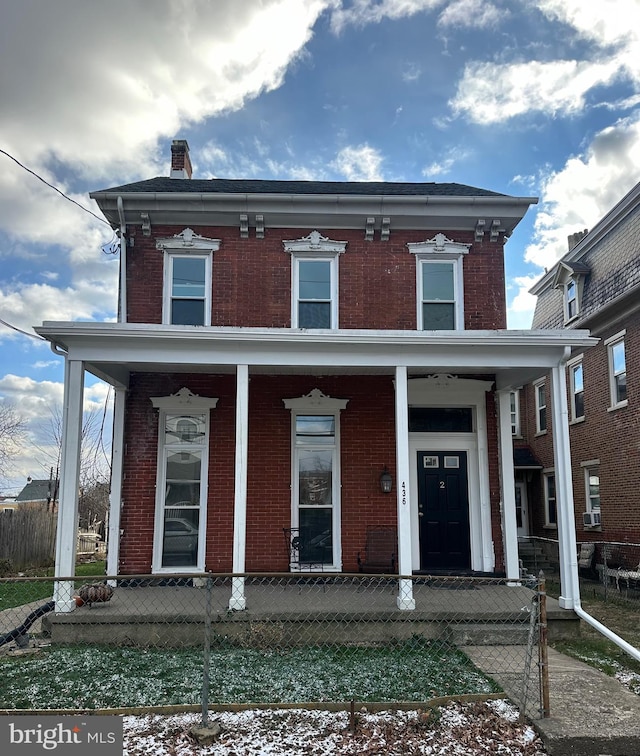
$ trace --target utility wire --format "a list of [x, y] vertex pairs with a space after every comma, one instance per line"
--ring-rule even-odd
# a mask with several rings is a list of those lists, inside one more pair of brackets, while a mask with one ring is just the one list
[[46, 341], [42, 337], [36, 334], [25, 331], [0, 318], [0, 324], [1, 324], [19, 333], [30, 337], [39, 340]]
[[102, 218], [67, 195], [55, 186], [47, 181], [38, 174], [23, 164], [9, 153], [0, 148], [0, 152], [16, 163], [20, 167], [35, 177], [47, 186], [61, 195], [61, 196], [92, 216], [99, 221], [106, 224], [111, 228], [110, 224], [103, 218]]

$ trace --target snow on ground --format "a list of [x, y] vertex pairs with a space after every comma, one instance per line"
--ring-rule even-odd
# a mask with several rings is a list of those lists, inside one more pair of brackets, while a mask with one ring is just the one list
[[489, 701], [476, 703], [452, 703], [440, 709], [423, 711], [386, 711], [373, 714], [363, 709], [356, 712], [354, 734], [352, 730], [349, 712], [334, 712], [298, 709], [278, 710], [250, 710], [238, 712], [210, 712], [209, 722], [218, 724], [222, 728], [211, 745], [198, 745], [190, 730], [201, 725], [201, 714], [124, 716], [124, 753], [128, 756], [249, 756], [327, 756], [331, 754], [350, 756], [475, 756], [479, 754], [497, 754], [503, 756], [536, 756], [547, 752], [532, 726], [519, 723], [517, 710], [506, 701]]

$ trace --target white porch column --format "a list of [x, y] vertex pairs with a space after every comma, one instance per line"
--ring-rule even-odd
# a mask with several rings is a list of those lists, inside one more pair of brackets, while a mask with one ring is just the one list
[[[396, 366], [395, 383], [396, 448], [397, 504], [398, 536], [398, 570], [400, 575], [412, 575], [412, 542], [409, 493], [410, 487], [408, 401], [407, 366]], [[413, 582], [409, 579], [399, 579], [397, 605], [400, 610], [415, 610], [415, 600], [413, 594]]]
[[[67, 359], [65, 361], [65, 367], [60, 484], [56, 541], [55, 577], [69, 577], [75, 574], [78, 519], [80, 456], [83, 408], [84, 366], [81, 361]], [[73, 599], [74, 585], [71, 581], [55, 581], [54, 588], [55, 612], [70, 612], [76, 607]]]
[[515, 492], [515, 480], [513, 458], [513, 444], [511, 428], [511, 420], [510, 391], [497, 391], [499, 403], [499, 435], [501, 474], [502, 522], [505, 567], [507, 580], [519, 580], [520, 576], [518, 550]]
[[[124, 450], [124, 421], [126, 398], [126, 389], [122, 387], [115, 388], [112, 454], [112, 464], [109, 503], [109, 523], [107, 537], [107, 575], [119, 575], [119, 563], [120, 529], [122, 501], [122, 485]], [[116, 581], [109, 581], [113, 586]]]
[[561, 579], [561, 593], [558, 604], [563, 608], [573, 608], [580, 598], [578, 572], [571, 462], [565, 366], [563, 362], [553, 368], [551, 376], [552, 398], [553, 436], [559, 552]]
[[[249, 386], [248, 365], [237, 365], [236, 404], [236, 437], [235, 470], [234, 523], [233, 550], [233, 573], [245, 573], [246, 541], [247, 476], [248, 454], [248, 392]], [[244, 578], [232, 578], [232, 589], [229, 605], [229, 610], [245, 610], [246, 604]]]

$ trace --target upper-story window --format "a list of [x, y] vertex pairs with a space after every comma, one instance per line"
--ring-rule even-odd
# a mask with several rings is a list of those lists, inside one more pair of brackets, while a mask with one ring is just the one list
[[534, 385], [536, 420], [536, 433], [545, 433], [547, 429], [547, 410], [546, 387], [546, 383], [544, 380], [534, 384]]
[[463, 265], [463, 256], [468, 253], [470, 245], [456, 242], [446, 238], [444, 234], [439, 233], [432, 239], [427, 241], [407, 244], [411, 253], [416, 255], [417, 267], [417, 326], [419, 330], [464, 330]]
[[554, 472], [548, 471], [543, 475], [544, 487], [545, 511], [545, 527], [557, 527], [557, 510], [556, 487], [556, 481]]
[[521, 435], [520, 412], [520, 391], [517, 389], [510, 392], [510, 407], [511, 429], [512, 435], [517, 437]]
[[187, 228], [174, 237], [157, 240], [157, 248], [164, 251], [164, 289], [162, 322], [166, 324], [181, 325], [207, 326], [211, 324], [212, 266], [213, 252], [219, 249], [220, 240], [205, 238], [194, 233], [191, 229]]
[[569, 363], [570, 421], [575, 422], [584, 419], [584, 384], [582, 355]]
[[284, 241], [284, 249], [292, 255], [292, 302], [291, 323], [293, 328], [316, 329], [334, 329], [339, 327], [338, 318], [338, 256], [345, 251], [346, 242], [333, 241], [320, 235], [316, 230], [308, 236], [298, 240]]
[[582, 297], [585, 279], [589, 272], [589, 268], [585, 265], [579, 262], [560, 262], [557, 267], [554, 279], [554, 287], [561, 290], [563, 294], [564, 323], [567, 323], [573, 320], [580, 314]]
[[610, 409], [614, 409], [627, 406], [627, 385], [625, 343], [624, 337], [626, 332], [622, 331], [615, 335], [605, 341], [608, 357], [608, 365], [610, 392]]

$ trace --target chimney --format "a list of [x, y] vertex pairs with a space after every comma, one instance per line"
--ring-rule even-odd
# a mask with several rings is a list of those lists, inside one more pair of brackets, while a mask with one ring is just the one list
[[192, 175], [192, 167], [189, 155], [189, 147], [186, 140], [173, 140], [171, 147], [171, 167], [170, 178], [191, 179]]
[[577, 245], [588, 232], [588, 228], [583, 230], [575, 233], [568, 236], [568, 250], [569, 252], [577, 246]]

